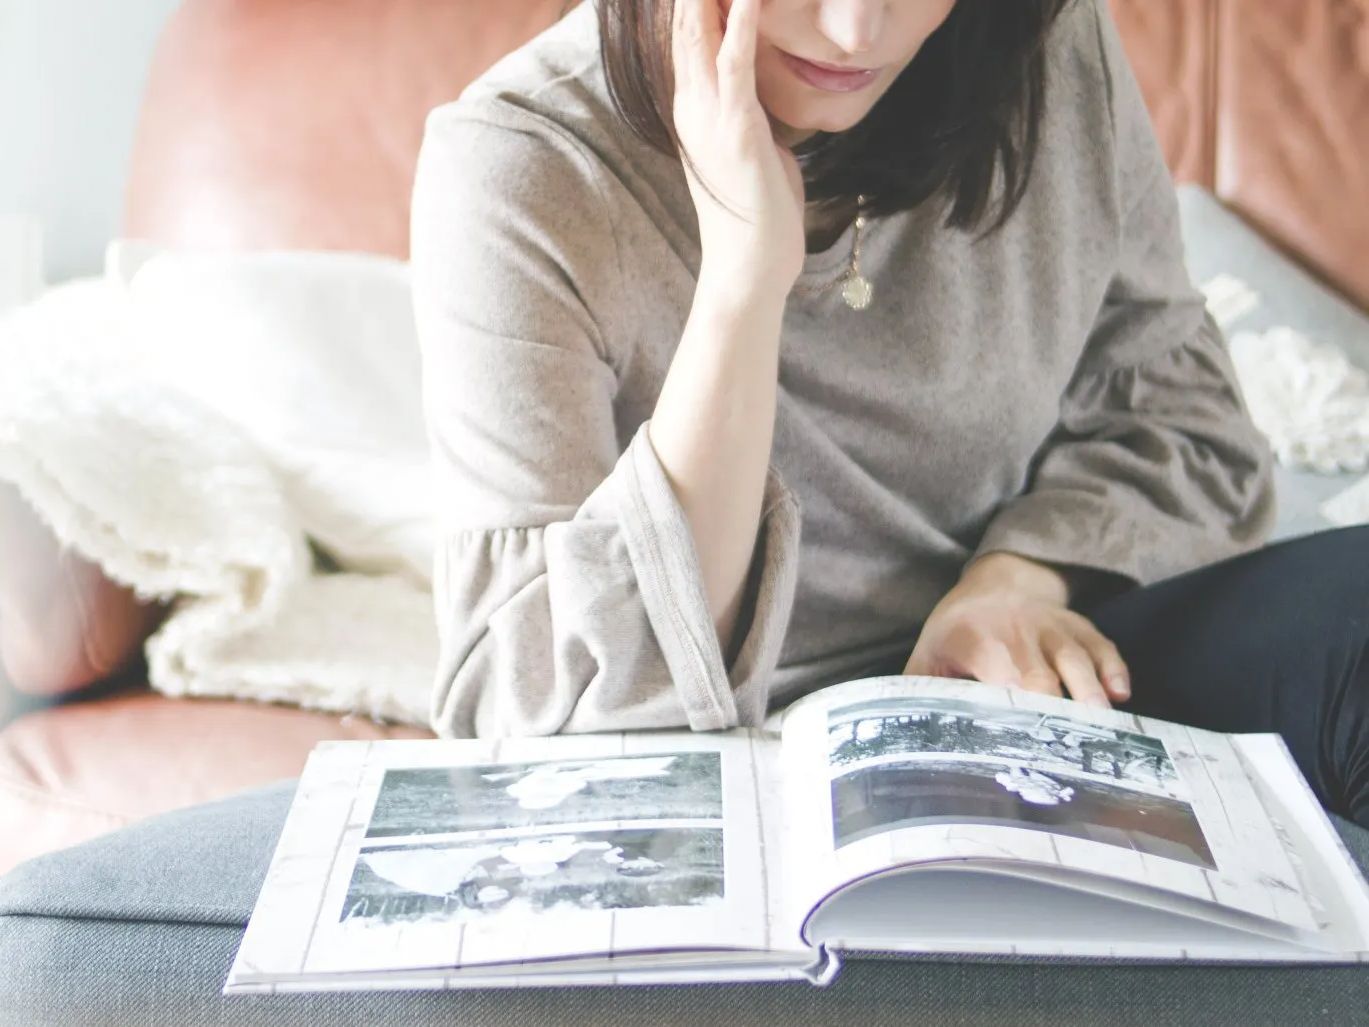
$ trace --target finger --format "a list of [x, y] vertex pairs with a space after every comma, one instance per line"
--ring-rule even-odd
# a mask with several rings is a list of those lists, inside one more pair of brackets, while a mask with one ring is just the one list
[[1038, 652], [1019, 651], [1013, 650], [1014, 658], [1020, 671], [1021, 687], [1025, 690], [1055, 697], [1064, 697], [1060, 678], [1055, 670]]
[[716, 88], [715, 63], [722, 37], [722, 18], [719, 0], [676, 0], [672, 14], [672, 58], [675, 70], [676, 93], [684, 92], [691, 87], [703, 88], [711, 91]]
[[677, 97], [687, 92], [689, 83], [694, 78], [693, 63], [693, 48], [698, 41], [690, 35], [697, 32], [693, 20], [691, 10], [701, 0], [675, 0], [672, 11], [671, 41], [672, 68], [674, 83], [674, 92]]
[[742, 106], [756, 102], [755, 60], [756, 56], [760, 0], [734, 0], [727, 19], [726, 31], [721, 41], [717, 62], [719, 93], [725, 102]]
[[1059, 678], [1042, 653], [1040, 635], [1034, 630], [1027, 632], [1016, 630], [1005, 641], [1006, 648], [1018, 671], [1022, 689], [1052, 696], [1062, 696]]
[[1111, 704], [1099, 678], [1093, 658], [1083, 646], [1075, 642], [1066, 640], [1061, 642], [1052, 654], [1052, 661], [1055, 669], [1073, 699], [1084, 704], [1100, 708], [1110, 708]]
[[964, 679], [974, 677], [970, 673], [956, 663], [947, 660], [935, 653], [934, 648], [928, 641], [930, 636], [923, 635], [915, 646], [902, 672], [906, 676], [927, 676]]
[[1095, 666], [1098, 678], [1112, 699], [1118, 702], [1124, 702], [1130, 698], [1132, 693], [1129, 668], [1115, 644], [1099, 632], [1091, 623], [1086, 621], [1087, 629], [1081, 633], [1079, 640], [1088, 652]]
[[932, 674], [932, 664], [920, 642], [914, 648], [902, 671], [903, 675], [919, 676]]
[[964, 674], [984, 683], [996, 683], [1015, 687], [1021, 685], [1021, 673], [1005, 645], [996, 638], [968, 630], [951, 633], [935, 655], [936, 662], [947, 664], [963, 669]]

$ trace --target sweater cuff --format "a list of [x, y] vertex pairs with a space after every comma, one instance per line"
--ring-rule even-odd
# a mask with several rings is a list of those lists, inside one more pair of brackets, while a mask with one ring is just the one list
[[801, 518], [798, 499], [785, 484], [772, 464], [768, 469], [762, 502], [762, 510], [751, 571], [756, 583], [750, 618], [739, 622], [736, 630], [745, 632], [729, 673], [729, 679], [738, 707], [740, 724], [760, 728], [768, 711], [771, 683], [791, 618], [796, 588]]
[[767, 707], [769, 684], [790, 617], [795, 591], [800, 517], [797, 499], [786, 487], [773, 467], [768, 468], [754, 557], [747, 582], [756, 581], [750, 623], [738, 623], [736, 630], [745, 632], [731, 670], [727, 668], [709, 608], [691, 528], [651, 444], [644, 421], [629, 444], [620, 493], [620, 522], [646, 611], [691, 728], [697, 731], [761, 725]]
[[1140, 554], [1155, 551], [1161, 540], [1150, 536], [1141, 524], [1121, 513], [1114, 504], [1086, 493], [1055, 490], [1021, 495], [995, 515], [972, 555], [971, 560], [995, 551], [1008, 552], [1044, 563], [1087, 568], [1124, 576], [1134, 584], [1144, 582], [1149, 576]]

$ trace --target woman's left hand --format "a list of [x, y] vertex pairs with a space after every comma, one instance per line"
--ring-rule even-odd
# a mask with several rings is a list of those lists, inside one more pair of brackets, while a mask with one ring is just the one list
[[903, 673], [972, 679], [1013, 685], [1031, 691], [1060, 696], [1066, 688], [1071, 698], [1093, 706], [1110, 707], [1111, 701], [1124, 701], [1131, 695], [1127, 668], [1115, 645], [1101, 634], [1088, 619], [1068, 608], [1069, 588], [1063, 575], [1049, 566], [1008, 553], [994, 552], [975, 560], [929, 616]]

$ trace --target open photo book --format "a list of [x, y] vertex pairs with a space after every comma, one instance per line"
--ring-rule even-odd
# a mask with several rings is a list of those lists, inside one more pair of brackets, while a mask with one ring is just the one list
[[933, 953], [1176, 961], [1359, 962], [1369, 948], [1369, 890], [1278, 735], [1223, 735], [1014, 689], [954, 680], [895, 676], [845, 682], [813, 693], [771, 718], [765, 729], [707, 733], [678, 731], [477, 740], [344, 741], [319, 743], [308, 761], [223, 993], [792, 979], [828, 983], [843, 954], [915, 955]]

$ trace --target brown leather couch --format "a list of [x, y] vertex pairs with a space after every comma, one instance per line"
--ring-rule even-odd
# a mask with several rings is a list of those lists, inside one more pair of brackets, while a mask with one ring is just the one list
[[[425, 112], [453, 97], [480, 71], [563, 14], [564, 0], [386, 0], [188, 0], [163, 33], [152, 67], [132, 164], [123, 234], [189, 246], [353, 249], [407, 257], [408, 199]], [[1369, 166], [1369, 0], [1111, 0], [1177, 179], [1205, 184], [1300, 263], [1365, 309], [1369, 307]], [[24, 561], [60, 560], [65, 573], [52, 606], [83, 612], [49, 652], [26, 652], [14, 639], [23, 627], [0, 619], [16, 674], [38, 691], [76, 677], [96, 683], [58, 703], [22, 713], [0, 732], [0, 873], [25, 858], [88, 838], [149, 815], [298, 774], [313, 743], [330, 738], [425, 737], [426, 731], [257, 703], [165, 698], [147, 688], [137, 640], [157, 619], [73, 553], [58, 553], [31, 522], [17, 559], [0, 552], [0, 573], [15, 574]], [[18, 513], [0, 497], [0, 519]]]

